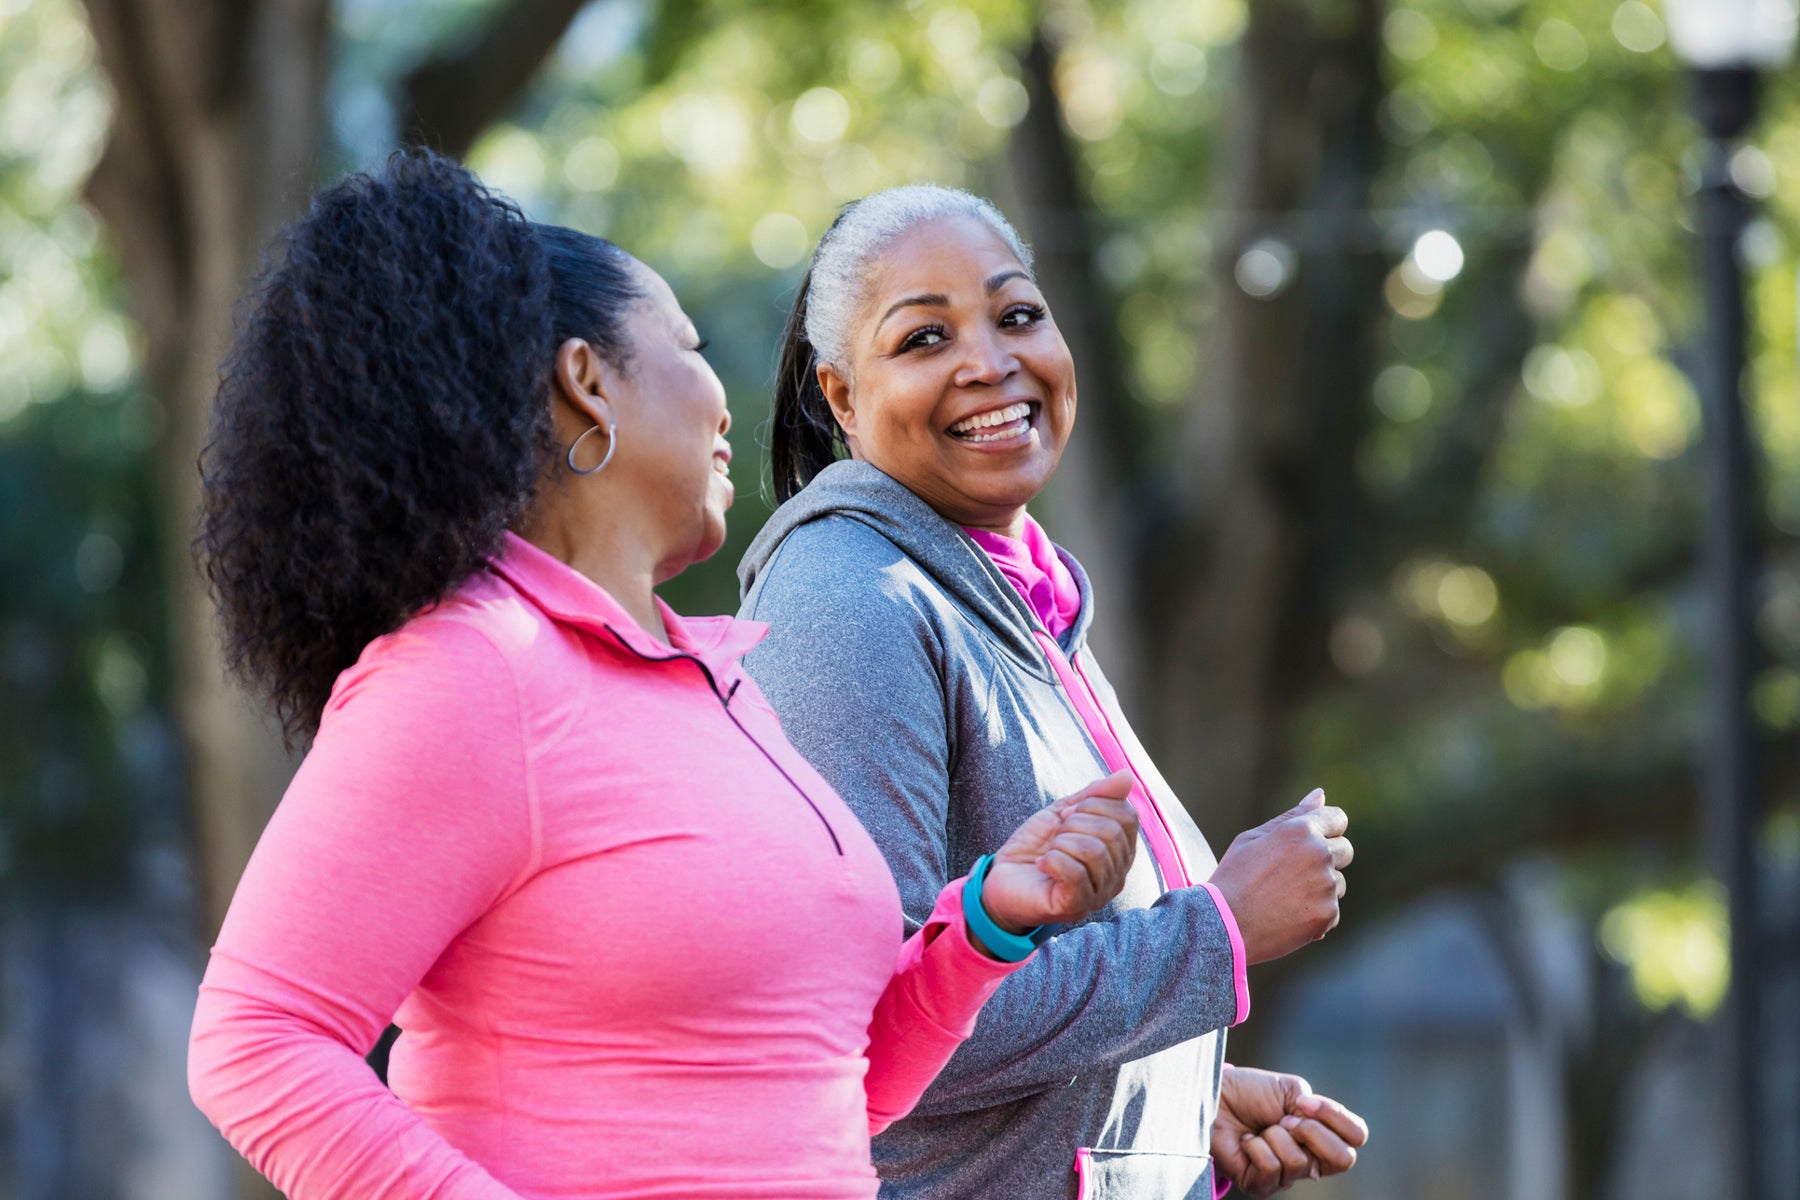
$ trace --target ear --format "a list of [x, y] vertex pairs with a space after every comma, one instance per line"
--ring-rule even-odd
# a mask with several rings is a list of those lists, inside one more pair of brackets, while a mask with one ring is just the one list
[[856, 435], [856, 416], [852, 401], [851, 389], [848, 379], [833, 366], [821, 364], [816, 369], [816, 377], [821, 390], [835, 419], [848, 438]]
[[609, 438], [616, 418], [615, 409], [607, 394], [616, 380], [616, 372], [586, 340], [570, 337], [557, 348], [553, 371], [552, 406], [558, 416], [565, 411], [584, 429], [593, 425], [599, 425]]

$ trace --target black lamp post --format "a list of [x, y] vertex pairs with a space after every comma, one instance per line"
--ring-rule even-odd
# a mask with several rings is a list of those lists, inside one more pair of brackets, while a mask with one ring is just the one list
[[1754, 456], [1745, 418], [1743, 389], [1748, 331], [1739, 244], [1752, 213], [1750, 201], [1731, 176], [1732, 151], [1756, 115], [1761, 69], [1778, 66], [1791, 55], [1795, 35], [1794, 0], [1666, 0], [1671, 43], [1693, 71], [1696, 116], [1705, 133], [1696, 215], [1706, 339], [1699, 377], [1710, 480], [1706, 559], [1714, 605], [1712, 725], [1706, 751], [1704, 836], [1713, 868], [1729, 892], [1731, 978], [1723, 1017], [1728, 1048], [1723, 1120], [1729, 1176], [1720, 1195], [1739, 1200], [1770, 1198], [1762, 1009], [1766, 990], [1755, 837], [1763, 797], [1749, 696], [1756, 659], [1753, 604], [1758, 522]]

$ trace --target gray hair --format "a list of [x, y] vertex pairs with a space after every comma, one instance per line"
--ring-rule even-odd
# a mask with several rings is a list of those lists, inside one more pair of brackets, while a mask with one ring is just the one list
[[819, 362], [847, 372], [849, 327], [865, 298], [869, 264], [888, 243], [921, 223], [953, 216], [971, 216], [983, 222], [1005, 242], [1028, 272], [1032, 267], [1032, 253], [1011, 224], [989, 201], [963, 190], [935, 185], [908, 185], [879, 191], [851, 205], [825, 234], [813, 256], [805, 313], [805, 332]]

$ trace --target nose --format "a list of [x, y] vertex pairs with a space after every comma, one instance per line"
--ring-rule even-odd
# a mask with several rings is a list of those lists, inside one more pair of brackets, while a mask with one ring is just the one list
[[723, 436], [728, 433], [732, 422], [731, 414], [729, 408], [723, 408], [721, 414], [721, 419], [719, 427], [719, 434]]
[[961, 345], [966, 349], [966, 356], [954, 375], [954, 384], [960, 387], [991, 386], [1003, 383], [1019, 370], [1019, 361], [995, 330], [990, 329], [975, 336], [962, 338]]

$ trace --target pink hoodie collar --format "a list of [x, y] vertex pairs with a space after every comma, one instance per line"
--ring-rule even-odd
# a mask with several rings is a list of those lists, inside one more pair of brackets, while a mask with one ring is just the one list
[[672, 651], [698, 659], [717, 675], [763, 639], [769, 630], [767, 624], [724, 616], [684, 618], [658, 597], [654, 599], [671, 640], [666, 644], [647, 632], [599, 585], [513, 532], [506, 531], [503, 552], [490, 562], [493, 569], [547, 614], [561, 622], [598, 634], [609, 635], [642, 659], [667, 659]]
[[1020, 538], [965, 527], [965, 531], [988, 555], [1002, 574], [1017, 590], [1053, 637], [1060, 639], [1075, 623], [1081, 612], [1081, 594], [1075, 578], [1040, 525], [1027, 513]]

